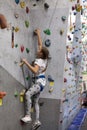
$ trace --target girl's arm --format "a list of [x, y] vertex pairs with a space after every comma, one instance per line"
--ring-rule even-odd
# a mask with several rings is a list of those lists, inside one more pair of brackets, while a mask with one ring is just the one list
[[37, 34], [38, 42], [38, 50], [40, 51], [42, 48], [42, 41], [40, 33], [40, 30], [38, 29], [36, 29], [35, 32]]
[[38, 72], [39, 68], [39, 66], [38, 65], [32, 66], [31, 63], [30, 65], [26, 59], [22, 59], [22, 62], [27, 65], [27, 66], [32, 72], [36, 74]]

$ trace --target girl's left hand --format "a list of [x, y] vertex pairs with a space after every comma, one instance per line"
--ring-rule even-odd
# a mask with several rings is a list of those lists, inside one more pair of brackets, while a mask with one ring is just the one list
[[27, 63], [27, 60], [26, 59], [22, 59], [22, 62]]

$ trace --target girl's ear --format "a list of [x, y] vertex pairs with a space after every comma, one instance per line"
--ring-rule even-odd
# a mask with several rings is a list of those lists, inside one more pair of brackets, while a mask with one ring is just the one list
[[4, 15], [2, 14], [0, 14], [0, 28], [3, 29], [7, 28], [7, 21]]

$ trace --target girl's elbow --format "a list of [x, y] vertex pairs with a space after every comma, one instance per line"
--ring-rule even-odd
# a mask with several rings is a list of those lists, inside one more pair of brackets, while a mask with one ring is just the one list
[[33, 72], [34, 74], [38, 74], [36, 73], [39, 71], [35, 70]]

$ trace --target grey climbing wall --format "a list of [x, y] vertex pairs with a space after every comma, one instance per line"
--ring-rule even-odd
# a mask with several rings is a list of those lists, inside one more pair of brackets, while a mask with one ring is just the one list
[[[17, 80], [16, 80], [13, 78], [12, 77], [7, 71], [0, 66], [0, 91], [2, 91], [6, 92], [6, 96], [2, 99], [2, 106], [0, 106], [0, 129], [3, 130], [3, 129], [6, 130], [13, 130], [17, 129], [21, 130], [22, 128], [21, 124], [20, 123], [20, 117], [23, 115], [24, 111], [23, 103], [20, 102], [20, 94], [23, 89], [22, 83], [21, 85]], [[14, 95], [17, 90], [18, 95], [16, 98]]]
[[[25, 111], [24, 108], [24, 102], [21, 102], [20, 97], [20, 95], [24, 88], [22, 84], [21, 84], [14, 78], [4, 69], [0, 66], [0, 89], [5, 92], [6, 92], [6, 96], [2, 99], [2, 106], [0, 106], [0, 129], [3, 130], [16, 130], [14, 129], [21, 130], [29, 130], [29, 128], [31, 129], [32, 124], [24, 124], [20, 122], [21, 117], [24, 116]], [[60, 106], [60, 100], [54, 99], [47, 99], [41, 98], [39, 102], [40, 106], [41, 114], [40, 119], [42, 123], [42, 125], [40, 129], [42, 130], [46, 129], [44, 130], [52, 129], [57, 130], [58, 128], [58, 122], [60, 110], [58, 106]], [[36, 113], [32, 112], [32, 118], [34, 122], [34, 118], [35, 114]], [[16, 95], [15, 96], [15, 91], [18, 94]]]
[[[6, 17], [8, 21], [8, 23], [12, 26], [8, 29], [10, 30], [0, 30], [1, 35], [1, 41], [0, 64], [14, 77], [20, 82], [24, 85], [24, 81], [23, 76], [21, 69], [19, 65], [20, 59], [24, 57], [31, 63], [34, 60], [36, 51], [36, 46], [37, 42], [36, 38], [33, 34], [33, 32], [36, 28], [40, 28], [41, 30], [41, 34], [43, 42], [43, 46], [44, 45], [46, 40], [49, 39], [51, 40], [51, 46], [48, 48], [50, 52], [51, 60], [49, 61], [49, 65], [47, 75], [51, 75], [54, 81], [53, 93], [49, 94], [49, 82], [42, 96], [43, 97], [52, 98], [56, 98], [56, 99], [60, 98], [61, 94], [61, 89], [60, 89], [63, 84], [63, 71], [64, 63], [65, 51], [66, 39], [66, 34], [67, 30], [66, 28], [68, 20], [68, 13], [69, 9], [67, 7], [63, 8], [59, 8], [59, 1], [57, 0], [55, 0], [54, 5], [55, 6], [53, 6], [49, 4], [53, 4], [48, 2], [50, 7], [48, 8], [50, 9], [45, 9], [44, 6], [45, 1], [37, 1], [39, 2], [34, 1], [30, 1], [30, 2], [27, 0], [28, 1], [24, 2], [24, 5], [22, 5], [23, 3], [21, 0], [18, 5], [14, 2], [10, 1], [5, 2], [1, 1], [1, 10], [3, 10], [3, 8], [7, 8], [5, 9], [3, 14], [6, 16], [8, 15], [8, 17]], [[11, 47], [12, 41], [11, 42], [12, 31], [12, 27], [13, 25], [15, 29], [14, 32], [14, 48]], [[29, 70], [27, 73], [27, 69], [25, 66], [25, 71], [26, 77], [30, 76]], [[44, 31], [48, 30], [46, 29], [49, 29], [51, 34], [45, 34]], [[65, 16], [66, 18], [65, 22], [62, 21], [62, 16]], [[30, 8], [28, 13], [26, 13], [26, 7]], [[18, 18], [15, 18], [15, 15], [18, 15]], [[60, 31], [64, 32], [63, 33], [61, 36]], [[27, 28], [25, 23], [27, 20]], [[28, 53], [26, 50], [27, 48], [29, 51]], [[61, 56], [61, 61], [57, 59], [60, 59]], [[56, 60], [56, 56], [57, 54], [57, 58]], [[59, 11], [59, 15], [58, 13]]]

